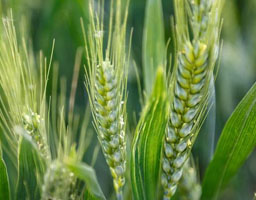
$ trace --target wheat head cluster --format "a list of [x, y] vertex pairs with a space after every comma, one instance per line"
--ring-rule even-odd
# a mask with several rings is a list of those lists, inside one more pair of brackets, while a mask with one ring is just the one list
[[[92, 134], [88, 127], [92, 120], [96, 135], [113, 180], [113, 186], [118, 200], [128, 199], [132, 187], [128, 169], [139, 167], [130, 165], [131, 133], [133, 129], [129, 127], [127, 110], [128, 92], [127, 88], [129, 67], [133, 65], [131, 53], [132, 30], [127, 27], [129, 1], [115, 0], [110, 1], [109, 21], [105, 21], [104, 1], [97, 1], [89, 0], [89, 24], [85, 25], [81, 18], [81, 23], [84, 40], [84, 53], [78, 53], [77, 57], [78, 61], [74, 68], [74, 77], [78, 77], [81, 57], [85, 56], [84, 72], [85, 88], [88, 95], [89, 107], [81, 114], [74, 111], [77, 82], [77, 78], [73, 78], [70, 99], [66, 98], [68, 82], [58, 78], [58, 66], [53, 62], [54, 42], [49, 60], [40, 52], [39, 56], [35, 56], [29, 44], [27, 36], [16, 31], [12, 12], [3, 18], [1, 25], [0, 46], [0, 118], [1, 134], [0, 141], [1, 157], [2, 153], [8, 158], [14, 175], [19, 178], [14, 182], [10, 181], [10, 198], [15, 200], [15, 195], [20, 199], [65, 200], [86, 199], [105, 199], [96, 178], [93, 166], [98, 154], [97, 147], [94, 151], [91, 165], [86, 164], [83, 160], [91, 142]], [[175, 48], [172, 54], [172, 62], [164, 61], [165, 66], [155, 66], [156, 70], [161, 68], [165, 81], [165, 91], [168, 102], [168, 120], [164, 128], [164, 135], [159, 162], [159, 179], [157, 199], [169, 200], [178, 194], [180, 199], [199, 200], [201, 193], [201, 187], [197, 170], [191, 151], [208, 111], [211, 94], [210, 85], [215, 79], [220, 49], [220, 41], [222, 0], [174, 0], [175, 15], [173, 19], [173, 31]], [[147, 107], [148, 98], [154, 101], [154, 97], [150, 98], [150, 94], [141, 92], [143, 106]]]

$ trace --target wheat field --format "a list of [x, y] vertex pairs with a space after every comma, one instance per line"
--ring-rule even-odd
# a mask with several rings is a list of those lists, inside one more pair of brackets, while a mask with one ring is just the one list
[[256, 39], [256, 4], [254, 0], [240, 1], [206, 0], [56, 0], [0, 0], [0, 200], [162, 200], [246, 200], [256, 199], [256, 162], [255, 158], [256, 136], [256, 65], [255, 55]]

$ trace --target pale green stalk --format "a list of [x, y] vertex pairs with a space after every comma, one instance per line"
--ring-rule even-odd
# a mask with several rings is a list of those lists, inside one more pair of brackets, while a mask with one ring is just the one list
[[[114, 181], [114, 186], [118, 199], [122, 199], [122, 189], [125, 183], [126, 159], [126, 144], [125, 140], [126, 124], [126, 103], [127, 95], [126, 91], [127, 79], [127, 67], [128, 67], [126, 51], [126, 24], [128, 11], [127, 10], [128, 6], [123, 4], [121, 0], [112, 1], [110, 4], [111, 9], [110, 13], [110, 17], [108, 25], [108, 32], [106, 32], [103, 22], [104, 10], [104, 4], [98, 4], [98, 9], [93, 5], [93, 1], [90, 1], [90, 17], [91, 15], [89, 30], [84, 30], [86, 54], [87, 59], [88, 59], [86, 71], [86, 85], [89, 95], [90, 104], [94, 119], [94, 123], [98, 136], [98, 138]], [[105, 50], [102, 44], [107, 43], [107, 47]], [[124, 13], [122, 11], [125, 6]], [[99, 10], [96, 14], [95, 10]]]
[[[218, 56], [219, 48], [220, 18], [221, 4], [220, 0], [213, 1], [183, 0], [175, 0], [176, 18], [176, 33], [178, 49], [177, 47], [177, 65], [174, 70], [170, 89], [173, 95], [171, 103], [171, 111], [164, 146], [162, 184], [164, 188], [164, 199], [170, 199], [174, 194], [181, 177], [182, 177], [183, 166], [190, 154], [191, 149], [202, 124], [208, 101], [209, 93], [209, 84], [214, 72], [214, 67]], [[191, 39], [189, 35], [187, 19], [189, 18], [193, 35]]]

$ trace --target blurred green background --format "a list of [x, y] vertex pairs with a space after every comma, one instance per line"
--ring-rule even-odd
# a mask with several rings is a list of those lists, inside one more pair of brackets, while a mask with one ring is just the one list
[[[222, 34], [223, 46], [220, 58], [220, 68], [216, 82], [216, 101], [204, 126], [201, 132], [197, 143], [194, 149], [194, 156], [200, 170], [202, 178], [205, 169], [210, 159], [217, 140], [226, 121], [238, 103], [256, 80], [256, 0], [227, 0], [223, 12], [224, 21]], [[66, 77], [69, 83], [71, 81], [76, 52], [78, 48], [84, 46], [80, 22], [80, 16], [84, 19], [85, 26], [88, 22], [88, 0], [1, 0], [1, 12], [5, 14], [9, 8], [12, 8], [14, 16], [15, 23], [18, 27], [23, 21], [21, 31], [25, 30], [31, 40], [35, 54], [42, 50], [49, 58], [54, 38], [56, 42], [53, 61], [58, 64], [60, 68], [60, 75]], [[256, 192], [256, 152], [254, 152], [240, 171], [221, 195], [219, 199], [232, 200], [248, 200], [253, 198], [253, 193]], [[139, 70], [141, 73], [142, 61], [142, 42], [144, 14], [146, 0], [131, 0], [130, 4], [128, 25], [129, 29], [133, 28], [132, 53], [132, 60], [136, 62]], [[128, 90], [129, 94], [128, 107], [131, 133], [129, 133], [131, 137], [134, 126], [134, 116], [138, 116], [141, 109], [138, 99], [138, 91], [136, 78], [133, 66], [130, 69]], [[113, 187], [110, 174], [100, 151], [95, 167], [99, 180], [108, 199], [112, 197]], [[165, 24], [165, 30], [166, 42], [171, 36], [171, 17], [173, 14], [173, 2], [170, 0], [163, 0], [163, 5]], [[80, 113], [87, 104], [87, 97], [83, 82], [84, 76], [81, 71], [80, 75], [77, 96], [76, 111]], [[92, 149], [86, 155], [85, 161], [91, 161]], [[106, 21], [108, 16], [108, 0], [106, 0]], [[94, 147], [97, 142], [94, 136], [91, 149]]]

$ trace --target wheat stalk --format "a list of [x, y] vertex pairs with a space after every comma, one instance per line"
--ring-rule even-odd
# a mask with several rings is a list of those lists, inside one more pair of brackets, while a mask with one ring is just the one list
[[[203, 120], [208, 100], [209, 92], [208, 90], [217, 57], [216, 53], [219, 49], [220, 16], [219, 15], [221, 6], [219, 1], [185, 1], [175, 1], [176, 11], [176, 33], [178, 46], [177, 65], [174, 71], [174, 75], [171, 84], [171, 91], [174, 95], [171, 104], [171, 111], [164, 146], [164, 155], [162, 167], [163, 169], [162, 180], [162, 184], [164, 188], [164, 199], [170, 199], [176, 191], [179, 180], [182, 176], [183, 166], [190, 154], [191, 149], [198, 133]], [[193, 34], [193, 39], [190, 39], [187, 25], [186, 11], [191, 19], [191, 27]]]
[[109, 30], [107, 40], [107, 46], [106, 50], [103, 50], [104, 38], [104, 32], [103, 17], [104, 13], [103, 6], [99, 5], [98, 13], [95, 13], [93, 3], [90, 3], [91, 26], [87, 33], [84, 32], [86, 44], [86, 52], [88, 60], [88, 69], [86, 69], [86, 86], [89, 96], [95, 126], [101, 146], [112, 175], [115, 189], [118, 199], [122, 199], [122, 189], [125, 183], [126, 159], [126, 142], [125, 138], [126, 124], [126, 102], [127, 96], [126, 92], [127, 78], [127, 57], [125, 52], [126, 50], [126, 34], [127, 8], [127, 4], [124, 14], [121, 11], [123, 6], [120, 0], [115, 1], [111, 1], [111, 8], [109, 24]]

